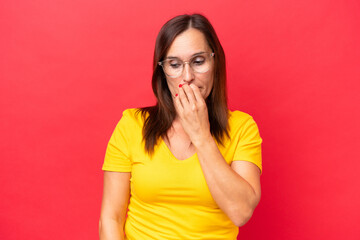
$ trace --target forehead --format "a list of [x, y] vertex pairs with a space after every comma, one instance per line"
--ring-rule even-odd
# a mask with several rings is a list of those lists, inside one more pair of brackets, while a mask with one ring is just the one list
[[183, 58], [188, 58], [192, 56], [194, 54], [201, 52], [209, 52], [210, 48], [205, 37], [203, 33], [196, 29], [192, 28], [190, 28], [176, 37], [170, 46], [170, 47], [167, 53], [167, 57], [169, 56]]

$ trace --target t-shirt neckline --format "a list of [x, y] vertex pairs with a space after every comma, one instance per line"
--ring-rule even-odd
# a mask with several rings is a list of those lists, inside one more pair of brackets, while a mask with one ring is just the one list
[[187, 158], [182, 160], [183, 159], [179, 159], [175, 157], [166, 144], [163, 138], [161, 136], [161, 143], [160, 143], [164, 150], [167, 152], [171, 159], [177, 162], [187, 162], [191, 160], [197, 156], [197, 153], [196, 152], [191, 156]]

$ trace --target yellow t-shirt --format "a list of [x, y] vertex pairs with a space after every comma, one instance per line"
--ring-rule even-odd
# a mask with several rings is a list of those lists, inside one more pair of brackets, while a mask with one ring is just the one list
[[[128, 109], [123, 112], [123, 116], [117, 125], [109, 141], [103, 166], [103, 171], [131, 172], [131, 194], [125, 226], [126, 240], [145, 240], [149, 239], [164, 240], [182, 240], [201, 239], [214, 240], [219, 239], [224, 240], [237, 239], [238, 228], [217, 205], [213, 199], [207, 185], [196, 154], [184, 160], [179, 160], [174, 157], [162, 138], [155, 147], [153, 156], [151, 158], [145, 153], [142, 135], [143, 120], [140, 113], [135, 115], [136, 109]], [[236, 160], [244, 160], [254, 163], [262, 172], [261, 145], [262, 141], [256, 123], [250, 115], [239, 111], [230, 112], [229, 122], [230, 130], [230, 139], [224, 140], [224, 146], [218, 145], [220, 151], [228, 164]]]

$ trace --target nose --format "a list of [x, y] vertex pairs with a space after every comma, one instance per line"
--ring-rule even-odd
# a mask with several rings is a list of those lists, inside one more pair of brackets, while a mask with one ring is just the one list
[[185, 62], [187, 63], [184, 63], [183, 77], [183, 81], [186, 82], [190, 82], [194, 80], [194, 74], [191, 68], [189, 63]]

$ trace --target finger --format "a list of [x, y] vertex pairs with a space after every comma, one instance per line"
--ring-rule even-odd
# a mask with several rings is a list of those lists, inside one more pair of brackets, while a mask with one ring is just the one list
[[188, 106], [189, 104], [188, 98], [187, 97], [184, 91], [183, 86], [179, 85], [179, 94], [178, 96], [181, 103], [183, 107], [184, 108]]
[[[190, 105], [193, 109], [195, 105], [195, 109], [196, 107], [196, 100], [193, 89], [188, 85], [187, 84], [182, 87], [188, 99]], [[195, 110], [194, 108], [193, 110]]]
[[196, 85], [192, 84], [190, 86], [192, 89], [197, 103], [205, 103], [205, 101], [203, 97], [200, 92], [200, 90]]
[[179, 95], [177, 93], [173, 99], [174, 103], [174, 105], [176, 112], [181, 113], [183, 112], [183, 107], [180, 101]]

